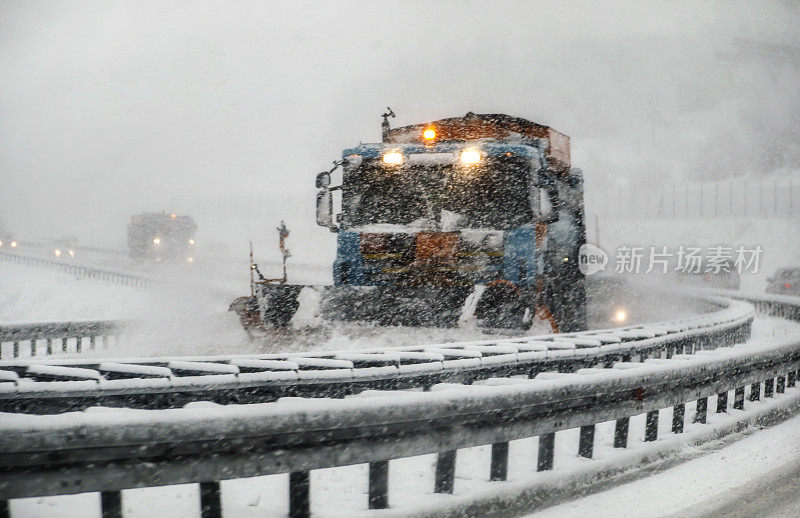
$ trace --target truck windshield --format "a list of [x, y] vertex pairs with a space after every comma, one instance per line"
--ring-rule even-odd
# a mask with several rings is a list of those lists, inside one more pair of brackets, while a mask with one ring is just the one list
[[512, 229], [529, 222], [533, 219], [529, 198], [529, 173], [526, 168], [512, 167], [486, 167], [467, 170], [446, 166], [426, 166], [422, 167], [405, 167], [392, 171], [379, 168], [361, 170], [357, 177], [344, 184], [343, 203], [346, 217], [350, 226], [360, 226], [383, 223], [452, 230], [464, 228]]

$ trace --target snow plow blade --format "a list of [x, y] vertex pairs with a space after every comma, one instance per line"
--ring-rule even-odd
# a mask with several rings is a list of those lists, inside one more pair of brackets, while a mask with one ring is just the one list
[[254, 296], [237, 298], [230, 306], [230, 310], [236, 312], [247, 331], [313, 326], [322, 320], [332, 322], [362, 322], [388, 326], [439, 327], [457, 327], [466, 320], [472, 320], [477, 327], [485, 329], [527, 329], [530, 325], [531, 306], [521, 298], [510, 298], [509, 294], [495, 289], [472, 285], [372, 286], [323, 286], [276, 284], [263, 284], [256, 287]]

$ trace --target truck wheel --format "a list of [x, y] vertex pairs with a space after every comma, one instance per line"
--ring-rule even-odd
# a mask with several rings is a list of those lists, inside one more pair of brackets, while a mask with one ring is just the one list
[[299, 285], [270, 285], [265, 287], [264, 296], [264, 303], [265, 307], [264, 316], [264, 324], [271, 325], [275, 327], [288, 327], [291, 320], [299, 307], [298, 295], [304, 286]]
[[525, 329], [530, 326], [530, 322], [526, 322], [525, 314], [527, 306], [517, 287], [508, 281], [501, 280], [488, 283], [475, 309], [475, 314], [478, 326], [482, 328], [507, 329]]

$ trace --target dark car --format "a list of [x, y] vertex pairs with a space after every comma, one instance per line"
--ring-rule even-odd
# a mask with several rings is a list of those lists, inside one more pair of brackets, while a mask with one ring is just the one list
[[771, 277], [767, 279], [767, 286], [766, 293], [793, 295], [800, 296], [800, 267], [779, 268]]

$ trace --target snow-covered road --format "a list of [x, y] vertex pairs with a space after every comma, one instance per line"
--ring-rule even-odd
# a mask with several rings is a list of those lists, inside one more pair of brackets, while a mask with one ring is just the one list
[[751, 432], [745, 438], [731, 443], [711, 445], [715, 451], [662, 472], [603, 492], [549, 508], [529, 516], [539, 518], [561, 518], [595, 516], [679, 517], [700, 516], [715, 517], [742, 516], [785, 517], [800, 516], [800, 415], [773, 427]]
[[745, 518], [756, 516], [771, 518], [796, 517], [800, 515], [800, 467], [798, 463], [800, 456], [796, 456], [791, 463], [784, 464], [773, 470], [767, 475], [748, 485], [731, 489], [716, 499], [713, 505], [702, 506], [696, 515], [705, 518], [727, 517], [732, 518]]

